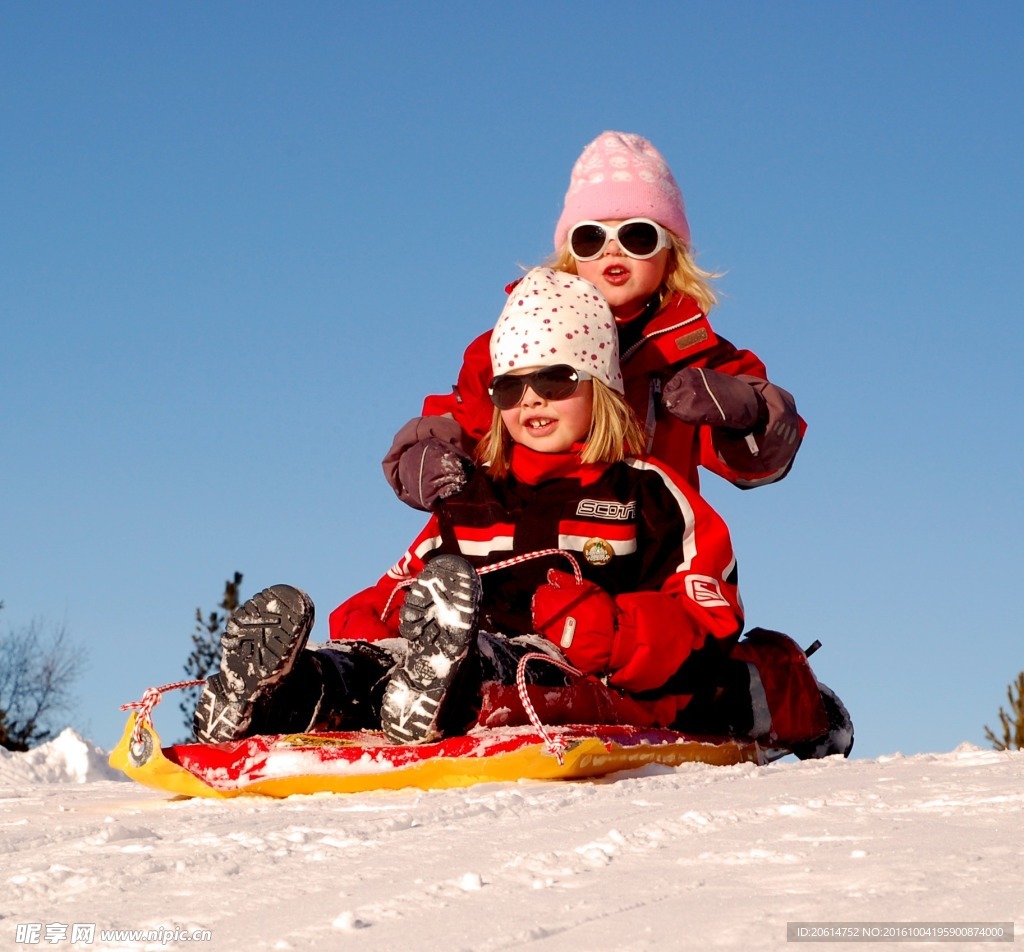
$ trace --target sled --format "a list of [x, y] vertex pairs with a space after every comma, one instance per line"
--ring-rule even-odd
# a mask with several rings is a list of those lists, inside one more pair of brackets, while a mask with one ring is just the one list
[[229, 798], [247, 794], [274, 797], [320, 793], [359, 793], [374, 790], [412, 788], [425, 790], [464, 787], [487, 782], [581, 780], [654, 764], [673, 766], [693, 762], [722, 766], [744, 763], [764, 764], [773, 757], [753, 741], [687, 736], [668, 729], [597, 725], [552, 726], [542, 733], [530, 726], [476, 728], [470, 733], [420, 745], [391, 744], [381, 732], [368, 731], [257, 736], [220, 744], [183, 743], [162, 748], [151, 722], [132, 713], [120, 742], [110, 756], [109, 763], [132, 779], [151, 788], [186, 797]]

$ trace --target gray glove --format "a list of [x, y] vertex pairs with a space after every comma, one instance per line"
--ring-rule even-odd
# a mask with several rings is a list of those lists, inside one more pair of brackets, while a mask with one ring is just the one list
[[399, 498], [414, 508], [430, 512], [442, 500], [462, 490], [473, 467], [461, 428], [451, 417], [419, 417], [411, 420], [396, 434], [392, 445], [382, 463], [385, 476]]
[[442, 501], [459, 492], [465, 487], [468, 476], [472, 469], [472, 461], [459, 447], [437, 438], [431, 437], [412, 446], [403, 453], [398, 462], [398, 475], [407, 497], [407, 501], [416, 508], [431, 511]]
[[680, 370], [664, 385], [661, 403], [676, 417], [695, 426], [704, 425], [749, 432], [766, 422], [768, 418], [767, 404], [759, 392], [745, 380], [708, 368], [688, 367]]

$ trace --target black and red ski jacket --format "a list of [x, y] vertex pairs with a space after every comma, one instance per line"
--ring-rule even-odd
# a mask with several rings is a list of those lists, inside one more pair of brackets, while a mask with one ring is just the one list
[[[690, 656], [713, 644], [725, 655], [737, 640], [744, 622], [729, 531], [720, 516], [684, 479], [653, 458], [632, 459], [612, 464], [581, 464], [577, 453], [544, 454], [515, 445], [510, 477], [497, 481], [478, 471], [463, 490], [440, 506], [397, 564], [374, 586], [351, 597], [330, 615], [330, 638], [377, 640], [398, 635], [399, 584], [416, 576], [433, 554], [456, 553], [478, 568], [551, 548], [571, 553], [584, 577], [612, 595], [617, 611], [616, 640], [607, 682], [630, 693], [655, 690], [677, 673]], [[567, 557], [555, 554], [524, 561], [482, 576], [481, 628], [514, 636], [532, 632], [531, 599], [551, 568], [571, 570]]]

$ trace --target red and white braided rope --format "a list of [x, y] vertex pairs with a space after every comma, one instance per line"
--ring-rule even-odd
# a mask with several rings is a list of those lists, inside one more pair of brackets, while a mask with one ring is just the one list
[[409, 587], [416, 580], [411, 578], [400, 581], [396, 584], [388, 598], [381, 612], [381, 621], [385, 621], [390, 612], [393, 603], [399, 591]]
[[152, 711], [161, 700], [164, 693], [176, 690], [188, 688], [206, 683], [204, 679], [196, 679], [170, 683], [159, 687], [151, 687], [146, 689], [141, 700], [127, 703], [120, 706], [120, 711], [134, 710], [138, 713], [131, 740], [133, 746], [141, 743], [143, 729], [147, 726], [152, 726]]
[[554, 735], [549, 734], [530, 700], [525, 679], [525, 666], [531, 661], [542, 661], [553, 665], [571, 675], [583, 677], [583, 673], [571, 665], [543, 652], [531, 652], [521, 657], [517, 666], [516, 687], [522, 705], [531, 723], [544, 739], [546, 749], [556, 757], [560, 766], [564, 765], [564, 755], [567, 745], [564, 737], [558, 734]]
[[[476, 569], [478, 575], [482, 575], [523, 563], [530, 560], [547, 556], [564, 556], [571, 564], [575, 580], [579, 585], [584, 580], [577, 559], [569, 551], [556, 548], [548, 548], [519, 555], [484, 566]], [[386, 602], [381, 614], [382, 621], [387, 618], [398, 592], [410, 586], [416, 579], [410, 578], [397, 582]]]
[[578, 585], [582, 583], [583, 577], [577, 560], [569, 551], [556, 548], [548, 548], [515, 556], [477, 569], [478, 574], [485, 574], [519, 564], [533, 559], [552, 555], [565, 557], [572, 565], [574, 577]]

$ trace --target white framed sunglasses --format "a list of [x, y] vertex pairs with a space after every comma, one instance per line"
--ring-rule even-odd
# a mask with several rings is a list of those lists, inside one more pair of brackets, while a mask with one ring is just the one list
[[601, 257], [610, 241], [615, 240], [620, 248], [630, 257], [642, 260], [654, 257], [661, 249], [671, 247], [671, 241], [667, 229], [652, 220], [644, 218], [631, 218], [614, 227], [597, 221], [586, 220], [576, 223], [569, 232], [568, 244], [570, 252], [577, 261], [589, 261]]

